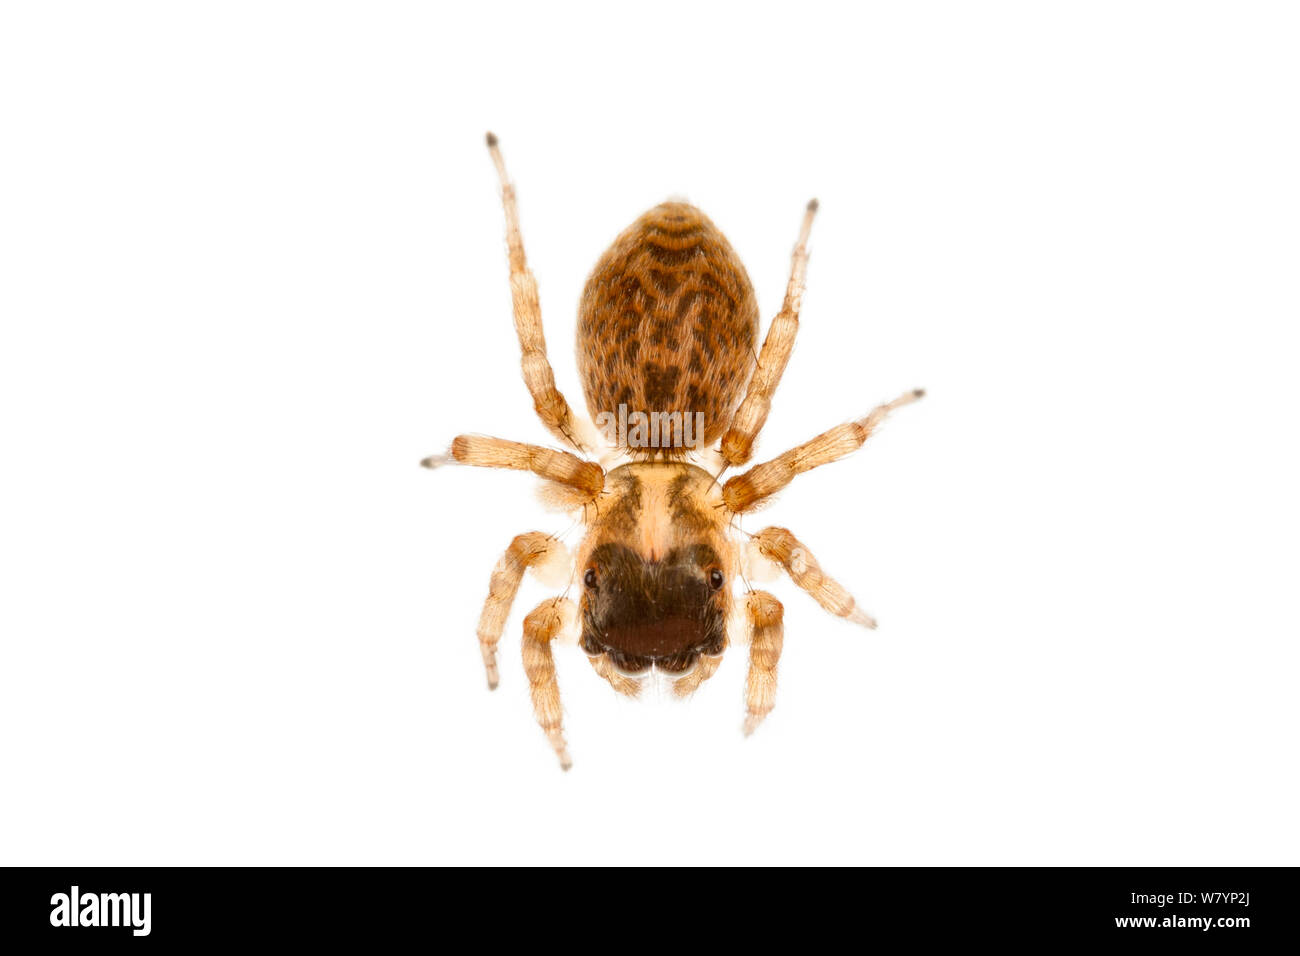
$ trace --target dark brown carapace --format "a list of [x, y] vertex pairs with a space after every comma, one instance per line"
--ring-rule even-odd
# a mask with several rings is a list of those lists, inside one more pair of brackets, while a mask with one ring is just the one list
[[[618, 691], [635, 696], [647, 674], [662, 673], [680, 695], [690, 693], [715, 672], [732, 633], [749, 643], [746, 734], [772, 710], [783, 634], [781, 603], [768, 593], [747, 587], [737, 595], [742, 563], [775, 564], [829, 612], [869, 627], [876, 625], [788, 529], [772, 527], [747, 535], [737, 522], [804, 472], [857, 450], [891, 410], [921, 397], [918, 389], [725, 481], [722, 472], [748, 462], [794, 344], [807, 261], [806, 245], [817, 203], [809, 202], [795, 249], [784, 304], [758, 351], [759, 315], [751, 281], [718, 227], [692, 205], [672, 201], [653, 208], [619, 235], [586, 282], [579, 310], [578, 363], [591, 423], [576, 416], [556, 385], [546, 353], [536, 284], [525, 259], [515, 197], [494, 135], [487, 140], [503, 189], [515, 324], [521, 347], [523, 376], [541, 421], [569, 451], [474, 435], [458, 435], [447, 454], [424, 459], [429, 468], [448, 462], [531, 471], [545, 480], [549, 500], [580, 515], [586, 531], [572, 555], [557, 537], [533, 531], [515, 537], [495, 569], [477, 630], [490, 688], [498, 684], [496, 648], [525, 569], [557, 572], [566, 594], [543, 601], [523, 621], [523, 659], [536, 715], [566, 770], [569, 766], [552, 647], [559, 638], [575, 636], [596, 671]], [[567, 595], [580, 591], [577, 607]]]

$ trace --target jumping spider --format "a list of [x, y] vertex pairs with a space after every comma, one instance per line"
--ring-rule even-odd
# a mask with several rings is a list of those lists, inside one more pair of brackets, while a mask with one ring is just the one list
[[[652, 669], [667, 675], [677, 694], [689, 694], [716, 671], [727, 643], [731, 615], [750, 645], [744, 733], [751, 733], [774, 706], [777, 666], [783, 640], [783, 606], [772, 594], [746, 586], [742, 600], [733, 600], [732, 584], [742, 572], [736, 518], [752, 511], [802, 473], [846, 456], [860, 447], [891, 410], [922, 397], [917, 389], [721, 483], [723, 471], [747, 463], [794, 345], [808, 256], [805, 248], [818, 203], [808, 203], [794, 252], [784, 303], [756, 355], [759, 315], [753, 289], [742, 263], [717, 227], [697, 209], [683, 202], [666, 202], [645, 213], [615, 240], [588, 278], [579, 307], [577, 358], [589, 412], [599, 423], [619, 411], [620, 428], [601, 437], [574, 413], [555, 384], [544, 341], [536, 281], [526, 262], [514, 194], [495, 135], [486, 140], [500, 180], [506, 221], [514, 320], [522, 352], [522, 375], [541, 421], [561, 443], [602, 463], [565, 451], [477, 435], [456, 436], [447, 453], [423, 460], [427, 468], [448, 462], [530, 471], [542, 478], [549, 498], [580, 515], [587, 532], [571, 557], [557, 537], [534, 531], [516, 536], [494, 570], [477, 631], [490, 689], [498, 685], [496, 648], [524, 571], [559, 564], [570, 585], [563, 596], [543, 600], [523, 621], [523, 658], [534, 710], [564, 769], [572, 766], [561, 726], [562, 711], [551, 644], [580, 628], [580, 644], [596, 672], [620, 692], [634, 696]], [[772, 526], [748, 537], [749, 554], [771, 560], [827, 611], [873, 629], [875, 624], [789, 530]], [[645, 424], [652, 414], [666, 424], [669, 441], [647, 439]], [[679, 440], [693, 420], [700, 424], [690, 448]], [[700, 467], [710, 447], [717, 474]], [[577, 608], [566, 595], [576, 586], [582, 591]]]

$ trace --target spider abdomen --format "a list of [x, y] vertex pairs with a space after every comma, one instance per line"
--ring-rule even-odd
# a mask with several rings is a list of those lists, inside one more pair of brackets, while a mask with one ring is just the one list
[[[671, 201], [651, 209], [624, 231], [600, 259], [586, 283], [579, 310], [577, 359], [589, 411], [598, 424], [626, 422], [637, 413], [684, 424], [674, 435], [686, 437], [695, 448], [711, 445], [721, 437], [752, 373], [760, 318], [752, 285], [740, 260], [719, 229], [694, 206]], [[635, 432], [621, 426], [610, 436], [634, 454], [671, 455], [685, 450], [657, 433], [653, 444], [638, 444]]]

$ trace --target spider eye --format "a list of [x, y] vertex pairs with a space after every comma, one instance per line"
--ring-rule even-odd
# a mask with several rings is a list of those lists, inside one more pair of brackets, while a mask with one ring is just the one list
[[724, 582], [724, 577], [721, 571], [717, 569], [713, 569], [710, 573], [709, 580], [711, 586], [715, 591], [721, 588]]
[[595, 589], [597, 583], [597, 574], [595, 568], [588, 568], [584, 575], [584, 583], [586, 587]]

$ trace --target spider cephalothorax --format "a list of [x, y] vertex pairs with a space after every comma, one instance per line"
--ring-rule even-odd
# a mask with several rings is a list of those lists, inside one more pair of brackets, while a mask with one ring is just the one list
[[[521, 346], [523, 376], [543, 424], [572, 452], [475, 435], [457, 436], [448, 453], [424, 460], [429, 468], [447, 462], [531, 471], [545, 480], [550, 500], [579, 514], [587, 530], [571, 559], [556, 537], [533, 531], [515, 537], [493, 573], [477, 631], [490, 687], [497, 685], [496, 648], [523, 572], [564, 561], [570, 590], [537, 606], [524, 621], [523, 658], [538, 719], [566, 770], [570, 763], [561, 727], [561, 710], [551, 644], [573, 631], [596, 671], [622, 693], [635, 694], [648, 673], [661, 673], [681, 695], [694, 690], [717, 669], [735, 619], [750, 645], [745, 732], [750, 733], [773, 708], [776, 670], [783, 639], [781, 603], [765, 591], [747, 589], [740, 599], [733, 590], [742, 562], [735, 523], [804, 472], [858, 449], [889, 411], [922, 395], [918, 389], [877, 408], [862, 419], [837, 426], [790, 451], [721, 482], [724, 470], [747, 463], [794, 344], [807, 259], [806, 244], [817, 203], [809, 203], [794, 252], [785, 301], [754, 358], [760, 322], [752, 285], [739, 259], [720, 231], [699, 210], [681, 201], [660, 204], [627, 228], [599, 261], [585, 287], [579, 312], [577, 360], [594, 429], [576, 416], [555, 384], [542, 333], [536, 283], [526, 264], [515, 200], [494, 135], [487, 141], [502, 184], [516, 329]], [[750, 553], [781, 566], [796, 584], [834, 615], [875, 627], [844, 588], [823, 573], [812, 555], [787, 529], [772, 527], [748, 536]], [[610, 471], [579, 454], [624, 460]], [[710, 454], [716, 464], [711, 473], [699, 465]], [[577, 608], [566, 595], [580, 588]]]
[[713, 477], [694, 465], [656, 462], [624, 465], [608, 474], [606, 484], [611, 489], [606, 510], [595, 518], [576, 558], [582, 581], [580, 645], [590, 657], [605, 656], [615, 672], [625, 677], [642, 675], [650, 667], [679, 678], [697, 666], [700, 656], [720, 656], [725, 648], [732, 593], [726, 586], [734, 572], [735, 556], [720, 509], [704, 504]]

